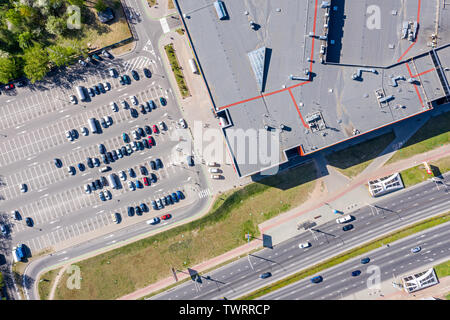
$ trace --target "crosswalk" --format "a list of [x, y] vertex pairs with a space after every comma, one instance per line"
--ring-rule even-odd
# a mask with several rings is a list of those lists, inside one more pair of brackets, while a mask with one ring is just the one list
[[212, 196], [212, 193], [210, 189], [208, 188], [209, 189], [200, 190], [198, 193], [199, 198], [203, 198], [207, 197]]
[[144, 56], [139, 56], [129, 60], [125, 61], [123, 64], [124, 72], [128, 72], [132, 70], [145, 68], [145, 67], [149, 66], [152, 62], [153, 61], [149, 58]]

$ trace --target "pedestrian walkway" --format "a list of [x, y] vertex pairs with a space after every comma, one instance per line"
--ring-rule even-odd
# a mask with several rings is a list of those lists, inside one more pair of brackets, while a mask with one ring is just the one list
[[[319, 195], [319, 197], [313, 197], [301, 206], [276, 217], [259, 225], [260, 232], [271, 235], [273, 244], [274, 245], [291, 237], [299, 232], [296, 226], [298, 222], [314, 219], [315, 222], [319, 224], [335, 219], [335, 215], [332, 212], [331, 208], [339, 208], [342, 210], [353, 210], [365, 204], [363, 198], [373, 201], [376, 199], [366, 196], [369, 194], [365, 186], [367, 181], [378, 177], [385, 176], [409, 168], [425, 161], [433, 161], [450, 155], [450, 145], [446, 145], [437, 149], [406, 159], [358, 176], [348, 185], [333, 193], [324, 191], [322, 182], [323, 178], [320, 178], [312, 195]], [[254, 240], [249, 243], [234, 249], [231, 251], [192, 267], [199, 272], [210, 269], [231, 259], [239, 256], [243, 256], [252, 250], [262, 247], [261, 240]], [[123, 300], [128, 300], [137, 299], [147, 295], [155, 291], [160, 290], [174, 283], [173, 277], [169, 277], [121, 298]], [[180, 280], [186, 278], [186, 275], [180, 274]]]

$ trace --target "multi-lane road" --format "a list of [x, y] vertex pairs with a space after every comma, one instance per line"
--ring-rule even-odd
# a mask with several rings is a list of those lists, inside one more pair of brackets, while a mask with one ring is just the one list
[[[342, 231], [342, 224], [331, 221], [322, 225], [313, 227], [313, 232], [299, 231], [299, 235], [277, 245], [272, 249], [264, 249], [220, 268], [201, 277], [201, 283], [196, 283], [189, 281], [156, 296], [151, 299], [217, 299], [224, 296], [230, 299], [238, 298], [256, 289], [283, 278], [302, 269], [328, 259], [337, 254], [362, 243], [421, 219], [432, 216], [450, 210], [450, 201], [446, 187], [440, 184], [439, 189], [434, 182], [430, 181], [408, 189], [403, 190], [382, 199], [375, 203], [376, 208], [364, 207], [350, 213], [355, 219], [349, 223], [354, 225], [354, 229], [347, 231]], [[301, 250], [297, 245], [307, 241], [311, 243], [311, 247]], [[272, 272], [272, 277], [260, 280], [259, 276], [265, 272]], [[448, 184], [449, 174], [444, 176]]]

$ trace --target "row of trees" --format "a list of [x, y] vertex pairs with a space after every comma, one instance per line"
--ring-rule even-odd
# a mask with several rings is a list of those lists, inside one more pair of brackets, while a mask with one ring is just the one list
[[[87, 53], [76, 38], [81, 34], [81, 30], [69, 29], [68, 21], [72, 21], [78, 19], [81, 25], [82, 15], [67, 9], [74, 4], [82, 11], [85, 7], [85, 0], [0, 0], [0, 82], [5, 83], [24, 75], [33, 82], [42, 79], [47, 73], [52, 65], [57, 66], [63, 66], [72, 62], [73, 57]], [[69, 15], [71, 13], [79, 16]]]

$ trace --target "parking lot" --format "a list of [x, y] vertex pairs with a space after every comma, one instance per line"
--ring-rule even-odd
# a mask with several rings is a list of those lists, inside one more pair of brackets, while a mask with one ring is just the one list
[[[191, 167], [186, 164], [186, 157], [190, 151], [179, 148], [178, 136], [181, 130], [189, 137], [188, 129], [180, 129], [178, 122], [181, 116], [166, 78], [158, 74], [161, 67], [155, 56], [147, 55], [121, 61], [104, 59], [98, 66], [90, 66], [86, 74], [78, 74], [70, 88], [64, 86], [34, 93], [0, 98], [7, 103], [0, 109], [0, 126], [6, 133], [0, 140], [0, 156], [2, 211], [6, 216], [13, 243], [24, 243], [35, 253], [69, 240], [97, 231], [123, 228], [170, 212], [173, 217], [180, 210], [193, 205], [199, 200], [211, 195], [210, 188], [200, 188], [202, 177], [196, 165]], [[126, 133], [132, 142], [141, 140], [132, 138], [132, 130], [146, 126], [158, 125], [161, 120], [168, 128], [151, 134], [156, 145], [139, 150], [107, 164], [101, 158], [98, 144], [103, 144], [108, 151], [117, 150], [126, 145], [121, 134]], [[111, 90], [92, 98], [90, 102], [79, 102], [74, 105], [69, 102], [69, 95], [76, 95], [75, 86], [92, 87], [100, 82], [110, 82]], [[86, 193], [85, 186], [98, 179], [106, 181], [109, 174], [131, 169], [136, 172], [136, 177], [121, 181], [117, 178], [120, 186], [117, 190], [107, 183], [102, 189]], [[186, 198], [157, 210], [153, 210], [151, 202], [180, 190]], [[110, 77], [108, 67], [114, 67], [120, 75], [135, 69], [139, 74], [140, 80], [132, 80], [131, 85], [121, 85], [118, 78]], [[112, 125], [101, 128], [101, 134], [93, 134], [87, 120], [93, 118], [100, 120], [106, 116], [112, 117]], [[143, 181], [143, 176], [154, 177], [150, 185], [131, 191], [127, 181]], [[139, 215], [128, 216], [128, 206], [136, 207], [144, 202], [150, 210]], [[138, 107], [150, 100], [154, 101], [157, 108], [144, 112]], [[89, 168], [86, 164], [86, 158], [98, 158], [102, 164]], [[152, 170], [149, 161], [159, 158], [164, 166]], [[99, 191], [110, 192], [111, 200], [101, 201]], [[77, 137], [71, 141], [66, 137], [66, 131], [77, 130]], [[120, 214], [120, 222], [116, 225], [111, 216], [112, 212]], [[151, 79], [144, 76], [143, 67], [152, 71]], [[14, 220], [12, 213], [19, 210], [22, 220]], [[109, 104], [114, 100], [120, 109], [114, 112]], [[107, 165], [112, 169], [108, 172], [102, 173], [98, 170]], [[130, 95], [137, 97], [138, 105], [132, 105]], [[28, 190], [24, 193], [20, 191], [20, 184], [26, 184]], [[33, 226], [27, 226], [24, 218], [32, 218]], [[59, 169], [53, 161], [60, 158], [62, 165]], [[140, 173], [140, 166], [145, 166], [149, 174]], [[81, 130], [84, 126], [90, 131], [85, 137]], [[67, 171], [72, 165], [76, 172], [73, 176]], [[119, 103], [123, 100], [127, 101], [129, 108], [125, 108]], [[164, 98], [168, 105], [162, 106], [159, 97]], [[79, 66], [74, 66], [73, 70], [80, 70]], [[84, 165], [82, 171], [79, 166], [80, 162]], [[138, 113], [132, 114], [133, 109]]]

